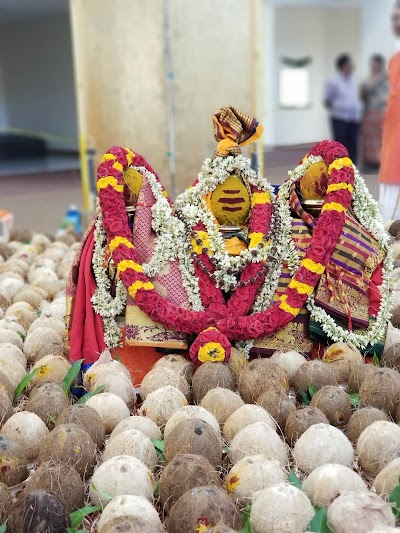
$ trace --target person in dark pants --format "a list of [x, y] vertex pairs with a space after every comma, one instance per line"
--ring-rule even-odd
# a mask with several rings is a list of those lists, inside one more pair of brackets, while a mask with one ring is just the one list
[[353, 75], [354, 67], [351, 57], [347, 54], [342, 54], [337, 58], [336, 63], [337, 73], [327, 84], [324, 97], [324, 102], [330, 113], [331, 125], [334, 140], [340, 142], [348, 149], [349, 155], [355, 165], [357, 161], [361, 114], [361, 104], [359, 96], [359, 90]]

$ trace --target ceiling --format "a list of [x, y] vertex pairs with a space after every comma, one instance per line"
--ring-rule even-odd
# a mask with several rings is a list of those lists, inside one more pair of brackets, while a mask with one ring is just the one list
[[0, 0], [0, 24], [5, 24], [29, 19], [38, 18], [51, 15], [68, 12], [68, 0]]

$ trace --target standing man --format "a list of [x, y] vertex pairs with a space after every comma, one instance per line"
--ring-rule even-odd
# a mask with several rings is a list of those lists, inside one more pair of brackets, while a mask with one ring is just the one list
[[[388, 69], [389, 87], [389, 95], [385, 118], [383, 133], [381, 169], [380, 175], [379, 202], [383, 216], [387, 220], [400, 218], [400, 52], [397, 52], [390, 60]], [[395, 38], [400, 39], [400, 0], [396, 0], [392, 16], [392, 27]]]
[[324, 98], [324, 102], [330, 113], [332, 131], [334, 140], [341, 143], [348, 149], [349, 155], [355, 165], [357, 163], [358, 143], [361, 115], [361, 105], [359, 97], [359, 90], [353, 75], [354, 67], [351, 57], [347, 54], [342, 54], [337, 58], [336, 63], [337, 73], [327, 84]]

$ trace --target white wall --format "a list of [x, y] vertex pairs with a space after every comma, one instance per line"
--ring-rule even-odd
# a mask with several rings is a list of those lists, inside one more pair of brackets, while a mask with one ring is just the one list
[[[60, 147], [76, 147], [76, 117], [69, 18], [67, 13], [39, 19], [27, 20], [0, 25], [0, 45], [5, 94], [9, 127], [45, 133], [71, 138], [66, 144], [59, 144]], [[0, 100], [1, 98], [1, 79], [0, 81]]]

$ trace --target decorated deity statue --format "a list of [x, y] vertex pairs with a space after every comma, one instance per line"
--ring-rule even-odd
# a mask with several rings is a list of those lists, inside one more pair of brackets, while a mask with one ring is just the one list
[[95, 220], [87, 233], [72, 270], [69, 286], [71, 361], [84, 357], [87, 364], [92, 363], [104, 347], [130, 346], [133, 360], [145, 346], [148, 357], [154, 357], [154, 348], [187, 351], [194, 362], [228, 361], [233, 345], [247, 355], [264, 356], [276, 350], [297, 350], [311, 356], [321, 346], [340, 340], [351, 342], [364, 352], [380, 353], [390, 315], [390, 278], [392, 262], [378, 207], [342, 145], [327, 140], [317, 144], [289, 176], [276, 197], [272, 186], [252, 169], [249, 160], [241, 155], [241, 147], [257, 139], [262, 134], [262, 126], [253, 118], [233, 108], [222, 108], [213, 118], [217, 147], [212, 159], [206, 159], [195, 183], [172, 204], [151, 167], [138, 155], [128, 149], [113, 148], [103, 157], [98, 170], [98, 204]]

